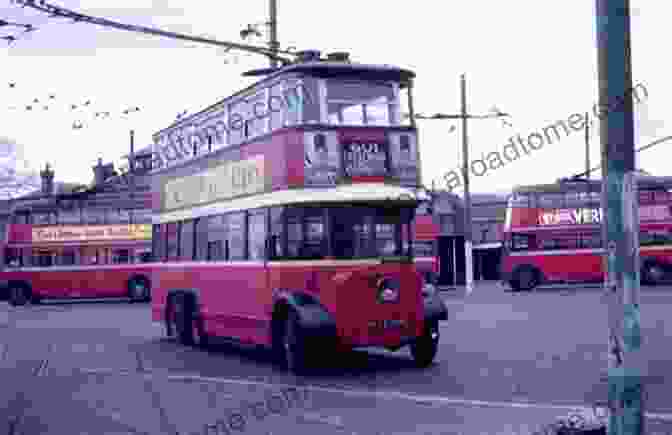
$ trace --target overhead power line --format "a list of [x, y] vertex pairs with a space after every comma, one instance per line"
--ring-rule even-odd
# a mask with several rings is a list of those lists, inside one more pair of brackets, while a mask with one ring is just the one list
[[131, 32], [140, 33], [180, 40], [199, 43], [259, 54], [286, 65], [292, 63], [292, 59], [287, 57], [280, 56], [279, 54], [294, 56], [297, 54], [290, 51], [285, 51], [274, 48], [270, 48], [217, 40], [203, 37], [181, 34], [153, 28], [116, 22], [105, 18], [95, 17], [83, 14], [48, 3], [44, 0], [12, 0], [14, 3], [23, 7], [28, 7], [50, 15], [52, 17], [70, 19], [74, 22], [82, 22]]
[[[648, 149], [667, 141], [672, 139], [672, 136], [667, 136], [656, 140], [646, 145], [640, 147], [635, 150], [635, 152], [640, 152], [644, 150]], [[581, 178], [586, 176], [593, 172], [594, 172], [601, 168], [601, 165], [599, 165], [589, 170], [590, 171], [585, 171], [581, 173], [573, 175], [574, 176], [569, 177], [570, 179], [575, 178]]]

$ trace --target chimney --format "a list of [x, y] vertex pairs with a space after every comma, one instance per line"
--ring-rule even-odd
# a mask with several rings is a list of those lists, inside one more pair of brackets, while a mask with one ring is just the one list
[[102, 162], [102, 158], [99, 158], [98, 161], [97, 165], [93, 167], [94, 175], [94, 185], [100, 185], [104, 183], [105, 179], [105, 167]]
[[53, 180], [54, 176], [54, 171], [50, 167], [49, 163], [47, 163], [45, 169], [40, 172], [41, 180], [41, 191], [43, 195], [52, 195], [54, 192], [54, 184]]

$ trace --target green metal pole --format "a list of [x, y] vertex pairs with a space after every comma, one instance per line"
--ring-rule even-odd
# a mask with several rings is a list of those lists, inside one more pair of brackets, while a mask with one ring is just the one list
[[629, 0], [596, 0], [599, 85], [599, 109], [596, 113], [600, 120], [603, 169], [602, 206], [605, 211], [603, 223], [606, 246], [605, 254], [608, 272], [606, 290], [609, 305], [609, 364], [608, 368], [610, 417], [609, 424], [609, 435], [644, 435], [644, 395], [643, 376], [644, 366], [642, 357], [639, 306], [639, 285], [640, 281], [638, 195], [634, 161], [635, 157], [631, 90], [632, 83], [630, 43], [630, 9]]

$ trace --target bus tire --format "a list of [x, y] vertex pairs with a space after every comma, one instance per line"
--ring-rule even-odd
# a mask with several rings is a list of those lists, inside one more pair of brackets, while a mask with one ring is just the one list
[[434, 360], [438, 351], [439, 335], [439, 323], [435, 319], [430, 321], [426, 321], [423, 335], [417, 338], [410, 346], [411, 354], [417, 366], [423, 368], [429, 367]]
[[661, 284], [664, 280], [665, 274], [665, 270], [662, 265], [654, 261], [650, 261], [645, 263], [642, 269], [642, 279], [643, 283], [650, 285], [657, 285]]
[[282, 333], [281, 349], [283, 366], [290, 372], [296, 375], [304, 374], [306, 368], [307, 354], [307, 350], [301, 332], [301, 327], [298, 316], [295, 311], [289, 310], [288, 314], [285, 321]]
[[514, 291], [532, 291], [540, 282], [540, 273], [534, 266], [524, 265], [516, 269], [513, 273], [510, 283], [511, 286]]
[[30, 289], [27, 284], [21, 282], [17, 283], [10, 283], [9, 288], [9, 303], [13, 306], [24, 306], [30, 301], [32, 297], [32, 293]]
[[150, 300], [151, 296], [151, 292], [148, 280], [141, 276], [137, 276], [130, 279], [127, 284], [128, 295], [129, 299], [129, 303], [141, 302], [145, 302]]
[[193, 305], [193, 300], [188, 294], [180, 293], [175, 302], [175, 311], [176, 315], [175, 317], [176, 335], [180, 343], [184, 345], [190, 346], [194, 344], [193, 325], [194, 314]]

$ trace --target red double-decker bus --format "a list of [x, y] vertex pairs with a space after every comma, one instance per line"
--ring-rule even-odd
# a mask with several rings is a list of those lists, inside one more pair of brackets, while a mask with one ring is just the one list
[[123, 297], [128, 297], [131, 302], [150, 300], [150, 271], [151, 251], [148, 247], [151, 236], [151, 224], [75, 225], [51, 225], [7, 224], [7, 241], [4, 248], [4, 260], [3, 269], [0, 273], [0, 281], [5, 288], [9, 302], [14, 306], [24, 305], [29, 302], [38, 303], [45, 299]]
[[[505, 249], [502, 265], [503, 280], [515, 290], [530, 290], [543, 283], [602, 282], [604, 278], [603, 250], [601, 221], [603, 212], [600, 206], [601, 181], [582, 180], [548, 185], [524, 186], [515, 188], [508, 202], [504, 235]], [[669, 279], [672, 266], [672, 177], [638, 176], [639, 199], [641, 279], [644, 284], [659, 284]]]
[[414, 74], [401, 68], [326, 61], [317, 58], [278, 69], [243, 91], [154, 135], [158, 155], [164, 167], [153, 175], [157, 194], [153, 242], [157, 263], [152, 266], [152, 320], [164, 323], [167, 335], [177, 337], [181, 343], [206, 345], [217, 338], [270, 347], [283, 365], [298, 374], [326, 351], [364, 347], [381, 347], [396, 351], [408, 344], [418, 365], [429, 366], [437, 353], [439, 338], [438, 320], [447, 319], [446, 308], [432, 286], [425, 286], [415, 266], [412, 253], [412, 221], [418, 202], [416, 189], [420, 184], [415, 126], [401, 124], [400, 92], [407, 92]]

